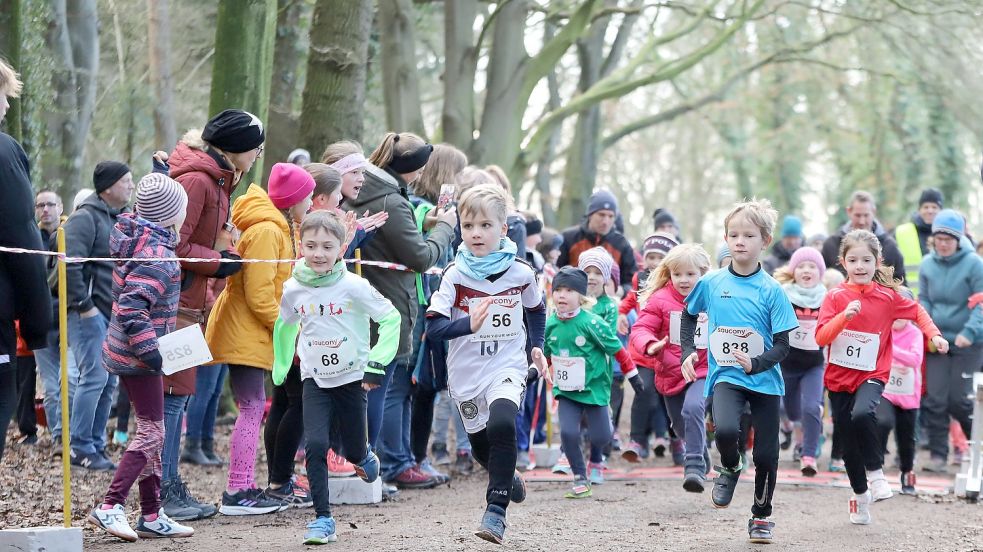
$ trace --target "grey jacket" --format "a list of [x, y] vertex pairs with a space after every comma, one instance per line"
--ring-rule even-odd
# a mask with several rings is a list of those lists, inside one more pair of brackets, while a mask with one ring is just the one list
[[[130, 212], [128, 206], [121, 210], [113, 209], [96, 194], [92, 194], [80, 204], [78, 209], [68, 218], [64, 225], [66, 240], [66, 252], [69, 257], [89, 257], [110, 258], [109, 237], [119, 213]], [[69, 263], [66, 268], [68, 309], [81, 313], [90, 310], [94, 305], [108, 320], [111, 315], [113, 302], [112, 285], [114, 262], [99, 262]]]
[[[422, 272], [434, 266], [443, 258], [454, 236], [454, 229], [446, 223], [438, 223], [425, 239], [418, 229], [412, 206], [408, 198], [407, 185], [398, 175], [371, 165], [365, 170], [365, 180], [358, 197], [353, 201], [346, 201], [342, 207], [347, 210], [354, 210], [360, 215], [366, 211], [372, 214], [382, 211], [389, 212], [389, 219], [362, 248], [362, 260], [393, 262], [405, 265], [415, 272]], [[384, 296], [392, 302], [401, 316], [401, 330], [397, 359], [405, 360], [411, 353], [412, 341], [412, 330], [418, 314], [418, 303], [414, 273], [365, 266], [362, 275]], [[373, 325], [372, 343], [376, 341], [375, 326]]]

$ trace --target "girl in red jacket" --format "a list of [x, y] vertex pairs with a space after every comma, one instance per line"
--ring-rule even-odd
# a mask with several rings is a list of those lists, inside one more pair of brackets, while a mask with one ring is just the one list
[[898, 293], [899, 283], [893, 279], [893, 269], [882, 264], [881, 244], [875, 234], [862, 230], [855, 230], [843, 237], [838, 257], [847, 274], [847, 280], [829, 292], [821, 305], [815, 342], [821, 347], [829, 346], [824, 382], [828, 390], [835, 431], [842, 440], [846, 470], [855, 496], [849, 500], [850, 522], [856, 524], [871, 524], [870, 503], [889, 498], [893, 495], [883, 473], [880, 439], [877, 426], [876, 411], [891, 370], [892, 350], [892, 324], [897, 319], [913, 320], [943, 355], [948, 351], [949, 345], [923, 308], [916, 302]]
[[649, 279], [641, 297], [645, 306], [632, 329], [630, 344], [633, 353], [640, 356], [658, 359], [655, 381], [657, 390], [664, 398], [674, 432], [684, 438], [685, 454], [684, 489], [690, 492], [703, 492], [708, 463], [704, 422], [705, 409], [704, 384], [708, 368], [706, 355], [707, 339], [706, 317], [703, 313], [695, 335], [698, 351], [698, 361], [695, 366], [695, 373], [684, 374], [681, 370], [681, 350], [679, 333], [681, 314], [685, 307], [685, 298], [710, 267], [710, 256], [699, 244], [683, 244], [672, 249]]

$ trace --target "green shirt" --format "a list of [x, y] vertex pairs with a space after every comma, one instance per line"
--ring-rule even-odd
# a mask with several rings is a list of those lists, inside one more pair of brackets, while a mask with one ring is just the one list
[[582, 309], [577, 316], [568, 320], [561, 320], [554, 313], [547, 322], [544, 352], [547, 357], [558, 356], [580, 357], [585, 359], [585, 387], [583, 391], [570, 392], [554, 387], [554, 394], [583, 404], [605, 406], [609, 404], [613, 376], [609, 359], [622, 348], [614, 327], [609, 325], [597, 315]]
[[598, 316], [608, 323], [610, 327], [616, 331], [618, 315], [618, 307], [612, 298], [606, 294], [596, 298], [596, 304], [589, 310]]

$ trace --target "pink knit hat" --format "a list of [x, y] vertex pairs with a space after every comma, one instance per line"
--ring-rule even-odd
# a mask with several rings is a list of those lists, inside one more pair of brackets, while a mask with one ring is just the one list
[[826, 270], [826, 266], [821, 253], [814, 247], [804, 246], [797, 249], [793, 254], [788, 264], [789, 270], [793, 272], [800, 263], [808, 261], [815, 264], [819, 271], [819, 277], [822, 278]]
[[275, 206], [279, 209], [287, 209], [298, 203], [313, 192], [315, 185], [315, 181], [309, 173], [299, 166], [287, 163], [276, 163], [272, 169], [268, 183], [268, 195]]

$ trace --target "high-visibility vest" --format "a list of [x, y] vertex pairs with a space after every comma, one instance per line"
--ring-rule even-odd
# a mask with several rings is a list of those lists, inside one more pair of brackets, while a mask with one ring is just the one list
[[906, 285], [912, 291], [917, 299], [918, 293], [918, 286], [919, 268], [923, 258], [917, 229], [914, 223], [909, 222], [898, 226], [895, 231], [895, 235], [898, 246], [904, 260]]

